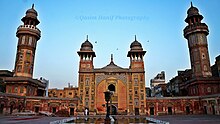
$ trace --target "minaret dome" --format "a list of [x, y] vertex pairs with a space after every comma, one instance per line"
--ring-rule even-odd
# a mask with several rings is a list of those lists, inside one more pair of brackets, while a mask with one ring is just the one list
[[85, 42], [83, 43], [82, 44], [80, 50], [81, 51], [93, 51], [93, 46], [88, 40], [88, 36], [87, 34], [87, 38]]

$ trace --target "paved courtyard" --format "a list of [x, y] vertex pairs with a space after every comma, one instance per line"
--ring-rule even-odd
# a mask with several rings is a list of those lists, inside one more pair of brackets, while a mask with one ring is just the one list
[[220, 115], [168, 115], [164, 116], [156, 116], [151, 118], [153, 118], [169, 122], [171, 124], [220, 124]]
[[[150, 118], [152, 118], [160, 120], [169, 122], [171, 124], [220, 124], [220, 116], [218, 115], [172, 115], [168, 116], [169, 115], [165, 116], [150, 116]], [[53, 117], [35, 116], [0, 116], [0, 124], [49, 124], [49, 123], [57, 120], [61, 120], [67, 118], [65, 117]], [[134, 118], [134, 116], [128, 116], [126, 117], [133, 118]], [[121, 117], [123, 117], [122, 115]]]
[[67, 118], [65, 117], [52, 117], [36, 116], [0, 116], [0, 124], [48, 124], [53, 121], [65, 119], [63, 118]]

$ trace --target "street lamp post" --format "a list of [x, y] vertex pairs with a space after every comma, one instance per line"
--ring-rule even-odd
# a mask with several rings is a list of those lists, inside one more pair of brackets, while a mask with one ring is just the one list
[[114, 91], [110, 91], [111, 95], [110, 100], [110, 115], [114, 114], [111, 112], [113, 112], [112, 105], [113, 97]]
[[110, 91], [106, 91], [105, 93], [104, 91], [105, 96], [106, 106], [106, 113], [105, 124], [110, 124], [110, 119], [109, 115], [110, 115], [108, 107], [108, 102], [110, 101], [111, 97], [111, 92]]

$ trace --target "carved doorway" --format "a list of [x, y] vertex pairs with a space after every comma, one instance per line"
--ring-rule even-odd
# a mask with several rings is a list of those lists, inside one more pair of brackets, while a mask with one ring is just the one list
[[10, 114], [12, 114], [14, 106], [12, 105], [10, 105]]
[[56, 113], [56, 107], [52, 107], [52, 113]]
[[154, 107], [150, 107], [150, 115], [154, 115]]
[[39, 107], [37, 106], [35, 106], [35, 112], [38, 113], [39, 111]]
[[168, 107], [168, 114], [171, 115], [172, 115], [172, 107]]
[[207, 108], [208, 107], [204, 106], [204, 114], [207, 114]]
[[190, 107], [188, 106], [186, 106], [186, 114], [190, 114]]
[[139, 115], [139, 108], [135, 108], [135, 115]]
[[4, 104], [1, 104], [0, 109], [0, 114], [3, 114], [4, 106]]
[[212, 105], [212, 114], [215, 115], [215, 107], [216, 106]]
[[74, 108], [70, 108], [70, 115], [74, 115]]

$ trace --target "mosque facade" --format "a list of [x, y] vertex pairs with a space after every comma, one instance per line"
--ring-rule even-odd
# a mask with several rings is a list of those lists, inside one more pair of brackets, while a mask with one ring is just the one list
[[135, 35], [135, 40], [131, 43], [130, 48], [130, 52], [129, 50], [127, 56], [130, 60], [130, 64], [128, 68], [123, 68], [115, 64], [113, 60], [113, 55], [111, 55], [111, 59], [109, 64], [102, 68], [95, 68], [93, 64], [93, 60], [96, 56], [93, 50], [93, 46], [87, 39], [81, 46], [80, 50], [77, 52], [80, 58], [79, 67], [79, 78], [78, 80], [79, 96], [82, 101], [79, 105], [81, 109], [86, 108], [91, 111], [95, 111], [98, 113], [104, 113], [106, 112], [104, 92], [108, 91], [112, 92], [111, 106], [111, 113], [116, 114], [128, 114], [128, 113], [137, 115], [141, 114], [145, 114], [145, 83], [144, 58], [146, 51], [144, 51], [141, 44], [137, 41]]

